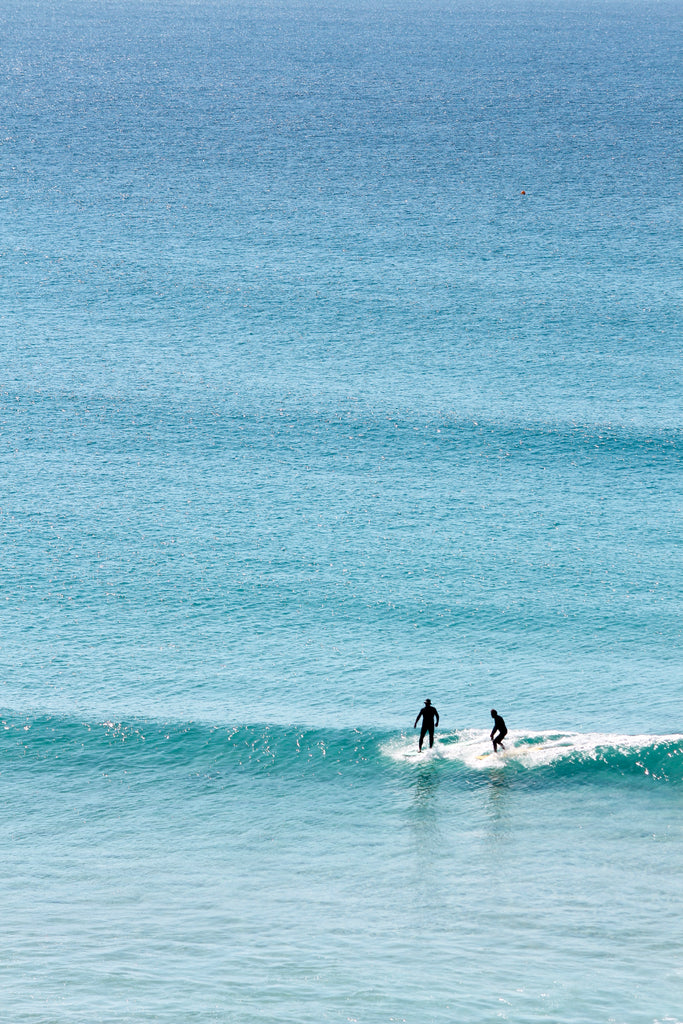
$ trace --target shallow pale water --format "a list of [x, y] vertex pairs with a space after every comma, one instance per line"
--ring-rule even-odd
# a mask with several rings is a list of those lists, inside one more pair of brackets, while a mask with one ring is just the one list
[[[0, 2], [2, 266], [0, 764], [3, 1019], [12, 1024], [508, 1021], [514, 1024], [676, 1024], [681, 1021], [683, 722], [681, 715], [681, 17], [676, 3], [346, 5]], [[434, 750], [418, 755], [413, 720], [428, 695], [442, 716]], [[490, 707], [501, 710], [510, 730], [504, 754], [489, 754]]]

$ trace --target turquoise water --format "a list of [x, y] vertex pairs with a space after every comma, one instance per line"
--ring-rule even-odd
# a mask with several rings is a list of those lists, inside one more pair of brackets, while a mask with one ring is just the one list
[[[2, 1018], [12, 1024], [331, 1022], [347, 1023], [680, 1024], [683, 1001], [683, 721], [681, 717], [681, 110], [682, 23], [677, 3], [348, 3], [0, 2], [1, 203], [0, 560], [0, 850]], [[428, 695], [442, 716], [434, 750], [418, 756], [413, 720]], [[504, 755], [488, 756], [491, 706], [503, 713], [510, 731]]]

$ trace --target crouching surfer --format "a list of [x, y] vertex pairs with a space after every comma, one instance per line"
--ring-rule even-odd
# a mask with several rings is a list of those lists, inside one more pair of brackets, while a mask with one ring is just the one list
[[493, 745], [494, 752], [497, 752], [498, 745], [502, 750], [506, 750], [502, 742], [508, 731], [504, 720], [494, 708], [490, 712], [495, 723], [490, 735]]

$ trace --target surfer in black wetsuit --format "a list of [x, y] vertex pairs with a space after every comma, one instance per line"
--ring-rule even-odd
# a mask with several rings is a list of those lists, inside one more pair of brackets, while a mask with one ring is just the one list
[[505, 750], [502, 741], [507, 734], [508, 731], [502, 716], [499, 715], [495, 709], [492, 709], [490, 713], [494, 721], [494, 726], [491, 732], [490, 737], [493, 743], [494, 752], [497, 752], [498, 745], [500, 745], [501, 749]]
[[426, 698], [424, 706], [420, 711], [414, 723], [416, 729], [418, 721], [422, 718], [422, 724], [419, 741], [419, 751], [421, 751], [425, 735], [429, 732], [429, 745], [432, 749], [434, 738], [434, 729], [439, 723], [439, 714], [435, 707], [432, 706], [430, 700]]

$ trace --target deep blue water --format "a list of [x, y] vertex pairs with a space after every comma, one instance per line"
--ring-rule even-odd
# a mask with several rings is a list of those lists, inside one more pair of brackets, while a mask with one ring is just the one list
[[[362, 1024], [680, 1024], [683, 1004], [681, 622], [682, 27], [678, 2], [426, 3], [19, 2], [0, 0], [0, 471], [0, 767], [3, 1020], [11, 1024], [358, 1022]], [[435, 751], [418, 757], [412, 721], [427, 695], [442, 715]], [[491, 706], [504, 713], [510, 732], [505, 756], [486, 758]]]

